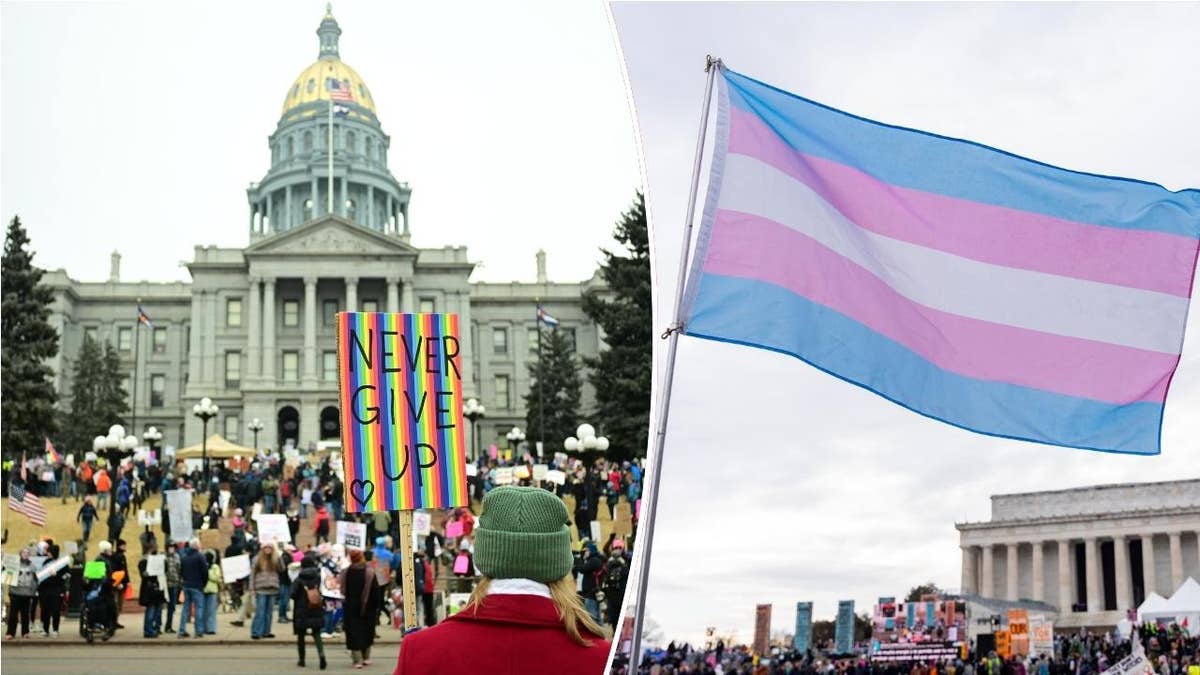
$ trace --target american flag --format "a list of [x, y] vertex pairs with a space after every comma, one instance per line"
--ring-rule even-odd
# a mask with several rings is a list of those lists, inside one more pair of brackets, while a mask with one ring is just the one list
[[14, 482], [10, 483], [9, 498], [9, 506], [11, 510], [24, 515], [36, 526], [44, 527], [46, 523], [47, 513], [37, 496], [27, 491], [24, 485], [26, 478], [25, 455], [23, 451], [21, 463], [21, 483]]
[[344, 83], [332, 78], [328, 78], [326, 83], [327, 89], [330, 94], [330, 99], [334, 101], [349, 102], [354, 102], [354, 98], [348, 82]]
[[152, 328], [153, 325], [150, 319], [139, 303], [137, 306], [137, 313], [139, 322]]

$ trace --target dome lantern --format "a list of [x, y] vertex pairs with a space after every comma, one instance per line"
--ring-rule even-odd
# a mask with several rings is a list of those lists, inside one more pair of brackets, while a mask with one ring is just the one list
[[339, 58], [338, 45], [338, 39], [341, 33], [341, 29], [332, 14], [332, 3], [326, 3], [326, 12], [317, 30], [320, 44], [319, 58], [326, 59], [331, 58], [335, 59]]

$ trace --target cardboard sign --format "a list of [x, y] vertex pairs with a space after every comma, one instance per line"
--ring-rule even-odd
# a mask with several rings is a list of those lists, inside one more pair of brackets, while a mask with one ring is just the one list
[[566, 481], [566, 473], [560, 470], [547, 470], [545, 477], [546, 481], [560, 485], [564, 485]]
[[241, 554], [241, 555], [226, 557], [221, 560], [221, 566], [224, 583], [232, 583], [240, 579], [249, 577], [251, 573], [250, 560], [248, 554]]
[[456, 558], [453, 570], [454, 574], [469, 574], [470, 560], [468, 556], [464, 554], [459, 554]]
[[1143, 652], [1129, 655], [1119, 661], [1102, 672], [1108, 675], [1153, 675], [1155, 671]]
[[446, 538], [455, 538], [463, 536], [463, 525], [461, 521], [449, 521], [446, 525]]
[[509, 485], [514, 483], [514, 471], [512, 467], [498, 467], [492, 473], [492, 480], [493, 484], [498, 486], [503, 485]]
[[212, 529], [200, 530], [198, 537], [200, 542], [201, 549], [205, 550], [209, 549], [220, 550], [221, 534], [219, 530]]
[[255, 517], [258, 525], [258, 535], [260, 542], [265, 543], [281, 544], [292, 543], [286, 514], [260, 514]]
[[165, 556], [161, 554], [154, 554], [146, 557], [146, 576], [158, 576], [165, 575]]
[[192, 522], [192, 505], [193, 495], [192, 490], [178, 489], [165, 492], [170, 523], [171, 537], [176, 541], [184, 541], [194, 537], [194, 532]]
[[533, 464], [533, 480], [540, 481], [546, 480], [546, 476], [549, 469], [548, 465], [544, 464]]
[[458, 314], [405, 314], [341, 312], [336, 315], [342, 444], [345, 478], [345, 505], [349, 513], [398, 509], [451, 508], [469, 504], [466, 476], [466, 452], [462, 408], [462, 361]]
[[414, 513], [413, 524], [414, 535], [419, 536], [428, 536], [431, 532], [431, 513], [424, 511], [419, 511]]
[[46, 565], [39, 570], [35, 575], [39, 584], [54, 575], [63, 569], [67, 567], [71, 560], [70, 556], [62, 556], [53, 562]]
[[367, 527], [366, 523], [360, 523], [345, 521], [336, 521], [336, 529], [335, 544], [341, 544], [347, 549], [353, 549], [364, 550], [366, 547]]

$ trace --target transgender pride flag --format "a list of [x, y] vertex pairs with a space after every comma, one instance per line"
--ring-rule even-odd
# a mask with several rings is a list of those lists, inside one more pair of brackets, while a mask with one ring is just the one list
[[1165, 397], [1180, 355], [1200, 236], [1200, 189], [1171, 192], [1155, 184], [1064, 170], [969, 142], [878, 123], [829, 108], [722, 68], [711, 180], [681, 317], [688, 335], [787, 353], [921, 414], [985, 434], [1088, 449], [1143, 454], [1158, 454]]

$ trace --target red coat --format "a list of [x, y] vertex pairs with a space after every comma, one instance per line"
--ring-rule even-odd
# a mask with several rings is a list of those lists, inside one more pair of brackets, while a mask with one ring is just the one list
[[477, 612], [470, 605], [438, 625], [404, 637], [394, 675], [570, 675], [603, 675], [610, 648], [610, 641], [591, 637], [592, 645], [586, 648], [573, 641], [564, 628], [551, 599], [533, 595], [490, 595]]

